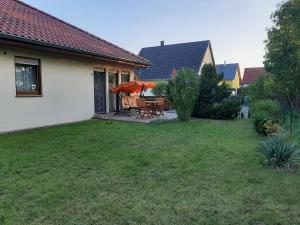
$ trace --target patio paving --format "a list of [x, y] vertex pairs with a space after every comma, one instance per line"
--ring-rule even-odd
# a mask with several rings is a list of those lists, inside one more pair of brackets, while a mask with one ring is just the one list
[[136, 112], [123, 112], [118, 114], [114, 113], [104, 114], [95, 114], [93, 118], [95, 119], [114, 120], [131, 122], [146, 123], [150, 123], [157, 120], [170, 120], [178, 118], [175, 110], [171, 110], [169, 111], [164, 111], [164, 116], [157, 116], [153, 118], [149, 119], [146, 119], [136, 118], [137, 114]]

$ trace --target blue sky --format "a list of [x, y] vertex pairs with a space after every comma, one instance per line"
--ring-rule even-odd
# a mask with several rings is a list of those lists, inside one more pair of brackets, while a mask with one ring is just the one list
[[280, 0], [175, 0], [83, 0], [23, 0], [28, 3], [61, 19], [66, 21], [137, 54], [142, 47], [157, 46], [162, 39], [168, 44], [205, 40], [211, 40], [215, 58], [217, 63], [229, 62], [239, 62], [242, 68], [262, 65], [264, 50], [264, 46], [263, 42], [266, 38], [266, 28], [270, 26], [270, 15], [275, 9]]

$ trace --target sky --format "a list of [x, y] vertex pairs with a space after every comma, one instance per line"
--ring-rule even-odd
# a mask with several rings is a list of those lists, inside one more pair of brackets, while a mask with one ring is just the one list
[[137, 55], [142, 47], [158, 46], [163, 39], [166, 44], [171, 44], [207, 40], [211, 41], [216, 63], [240, 63], [241, 68], [259, 66], [263, 66], [264, 46], [264, 41], [267, 36], [266, 28], [271, 26], [270, 14], [275, 11], [277, 5], [282, 0], [163, 0], [22, 0], [25, 2], [102, 38], [134, 53]]

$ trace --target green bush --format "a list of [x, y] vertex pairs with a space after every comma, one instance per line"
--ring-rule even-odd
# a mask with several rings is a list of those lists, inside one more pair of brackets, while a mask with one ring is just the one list
[[181, 120], [186, 121], [190, 120], [198, 94], [198, 77], [194, 70], [188, 69], [182, 69], [177, 72], [177, 73], [172, 83], [172, 87], [171, 94], [173, 102], [175, 105], [178, 117]]
[[159, 81], [161, 82], [157, 82], [155, 88], [154, 87], [152, 91], [155, 96], [160, 96], [158, 97], [166, 96], [167, 94], [167, 90], [168, 82], [164, 81]]
[[[223, 78], [223, 74], [219, 75], [216, 71], [215, 67], [211, 64], [205, 64], [202, 68], [201, 72], [199, 88], [198, 92], [198, 96], [193, 113], [193, 116], [200, 118], [224, 118], [225, 114], [229, 115], [229, 118], [233, 117], [231, 112], [225, 112], [224, 110], [229, 109], [227, 108], [233, 109], [228, 106], [232, 103], [231, 99], [227, 101], [226, 99], [231, 95], [231, 91], [229, 87], [223, 82], [222, 83]], [[220, 114], [216, 115], [216, 108], [217, 108], [223, 111]]]
[[264, 120], [260, 120], [256, 119], [258, 120], [254, 120], [254, 124], [256, 132], [260, 134], [266, 134], [265, 131], [264, 125], [266, 121]]
[[239, 98], [237, 97], [230, 97], [225, 99], [220, 103], [215, 104], [210, 111], [210, 118], [217, 119], [233, 119], [237, 117], [241, 109], [241, 103]]
[[173, 91], [173, 87], [174, 79], [166, 81], [161, 81], [157, 83], [155, 88], [152, 91], [155, 96], [160, 97], [165, 97], [168, 101], [166, 103], [167, 108], [168, 108], [173, 105], [174, 105]]
[[283, 128], [279, 125], [279, 123], [274, 122], [271, 120], [267, 120], [263, 125], [263, 131], [266, 135], [270, 136], [271, 135], [281, 134], [279, 133], [283, 132]]
[[274, 79], [272, 74], [267, 73], [260, 77], [259, 77], [257, 81], [247, 87], [242, 88], [242, 95], [247, 96], [248, 96], [254, 101], [266, 99], [273, 99], [277, 97], [278, 97], [276, 93], [278, 93], [277, 89], [279, 88], [275, 85]]
[[299, 150], [297, 147], [296, 143], [292, 142], [289, 142], [287, 136], [281, 135], [275, 135], [270, 137], [265, 141], [264, 141], [260, 147], [261, 152], [265, 156], [267, 164], [274, 168], [277, 168], [289, 166], [294, 162], [297, 162], [299, 159]]
[[166, 96], [169, 101], [171, 104], [171, 105], [175, 105], [174, 100], [173, 93], [174, 81], [172, 78], [170, 81], [169, 79], [167, 83], [169, 84], [166, 86]]
[[252, 115], [254, 119], [270, 119], [274, 121], [278, 121], [280, 117], [280, 109], [279, 105], [276, 101], [269, 99], [265, 100], [262, 100], [256, 101], [251, 104], [251, 109]]
[[262, 100], [256, 101], [252, 103], [250, 108], [252, 117], [254, 120], [255, 128], [258, 133], [267, 135], [267, 133], [265, 123], [268, 121], [277, 124], [280, 122], [280, 108], [277, 102], [269, 99], [267, 100]]

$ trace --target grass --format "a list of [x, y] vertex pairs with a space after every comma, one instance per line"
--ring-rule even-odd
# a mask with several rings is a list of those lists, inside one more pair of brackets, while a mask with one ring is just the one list
[[188, 123], [177, 122], [150, 124], [140, 124], [112, 121], [93, 121], [0, 136], [0, 224], [10, 225], [41, 224], [49, 225], [122, 224], [177, 224], [234, 225], [238, 224], [261, 225], [293, 225], [300, 224], [300, 172], [275, 171], [263, 165], [263, 158], [256, 149], [262, 139], [256, 135], [250, 120], [228, 121], [196, 120]]

